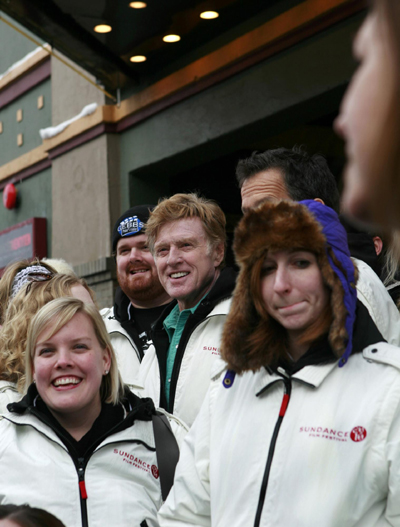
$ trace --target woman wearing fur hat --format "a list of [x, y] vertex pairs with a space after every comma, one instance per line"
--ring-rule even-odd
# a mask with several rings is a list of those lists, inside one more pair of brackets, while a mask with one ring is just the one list
[[362, 304], [357, 302], [355, 286], [357, 274], [348, 251], [345, 232], [333, 210], [315, 201], [296, 203], [283, 201], [276, 203], [266, 203], [243, 218], [235, 233], [234, 249], [240, 270], [231, 310], [224, 329], [222, 354], [229, 368], [224, 378], [215, 381], [196, 420], [183, 445], [173, 488], [159, 515], [160, 527], [177, 525], [299, 527], [369, 527], [400, 526], [400, 350], [385, 343]]

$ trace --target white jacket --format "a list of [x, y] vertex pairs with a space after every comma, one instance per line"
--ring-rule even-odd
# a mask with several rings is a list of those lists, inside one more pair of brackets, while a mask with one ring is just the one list
[[[198, 413], [211, 381], [211, 376], [225, 368], [225, 364], [220, 357], [220, 345], [223, 327], [231, 302], [230, 298], [220, 302], [193, 331], [187, 343], [181, 363], [172, 413], [178, 417], [190, 427]], [[159, 365], [154, 345], [151, 345], [147, 351], [140, 367], [139, 374], [132, 387], [133, 392], [142, 397], [151, 397], [157, 407], [160, 403], [160, 389], [161, 385]]]
[[396, 346], [400, 346], [400, 314], [396, 306], [379, 277], [368, 264], [361, 260], [353, 258], [351, 259], [356, 263], [359, 273], [359, 278], [357, 284], [357, 297], [367, 308], [378, 329], [386, 341], [391, 344]]
[[[400, 520], [400, 350], [385, 343], [378, 343], [351, 357], [342, 369], [336, 363], [305, 367], [289, 378], [276, 374], [271, 375], [264, 369], [254, 374], [250, 372], [236, 377], [228, 390], [220, 382], [212, 386], [198, 417], [183, 443], [173, 488], [159, 514], [160, 527], [187, 526], [239, 527], [255, 525], [256, 513], [260, 512], [260, 527], [399, 527]], [[260, 499], [263, 482], [266, 486], [265, 500]]]
[[[22, 414], [6, 412], [0, 422], [0, 503], [28, 504], [45, 509], [57, 516], [68, 527], [80, 527], [85, 524], [91, 527], [115, 526], [122, 527], [139, 527], [145, 519], [148, 526], [157, 527], [156, 514], [162, 502], [159, 476], [152, 421], [136, 419], [132, 426], [110, 435], [94, 450], [83, 471], [84, 484], [80, 483], [80, 469], [75, 464], [66, 447], [53, 430], [34, 415], [26, 411]], [[87, 510], [87, 524], [81, 517], [86, 504]], [[172, 418], [171, 427], [180, 428], [176, 419]], [[86, 491], [88, 499], [83, 499]]]
[[119, 322], [114, 316], [114, 307], [109, 308], [105, 308], [100, 311], [107, 330], [110, 336], [111, 343], [115, 352], [117, 359], [118, 367], [122, 377], [123, 382], [131, 388], [139, 370], [140, 362], [140, 354], [133, 340]]
[[12, 402], [16, 402], [22, 398], [22, 394], [19, 393], [15, 384], [4, 380], [0, 380], [0, 414], [7, 411], [7, 405]]

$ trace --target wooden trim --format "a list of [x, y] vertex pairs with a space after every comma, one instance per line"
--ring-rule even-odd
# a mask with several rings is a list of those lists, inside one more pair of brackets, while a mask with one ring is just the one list
[[52, 166], [52, 161], [48, 158], [33, 165], [31, 165], [14, 174], [9, 178], [0, 182], [0, 190], [1, 192], [8, 183], [19, 183], [23, 180], [28, 178]]
[[0, 167], [0, 181], [7, 179], [40, 162], [47, 160], [48, 156], [48, 152], [45, 150], [44, 145], [38, 147], [5, 164]]
[[51, 160], [89, 141], [106, 133], [115, 133], [115, 125], [101, 122], [99, 124], [79, 135], [75, 135], [69, 140], [55, 146], [50, 150], [48, 152], [50, 161]]
[[45, 80], [51, 76], [51, 63], [50, 58], [48, 58], [41, 62], [36, 68], [32, 69], [24, 75], [19, 77], [11, 84], [7, 84], [0, 92], [0, 109], [4, 107]]
[[[321, 30], [319, 24], [312, 27], [322, 17], [333, 22], [324, 25], [330, 25], [338, 21], [338, 12], [343, 11], [343, 16], [339, 16], [339, 19], [344, 18], [364, 8], [366, 1], [350, 0], [307, 0], [226, 45], [199, 59], [142, 91], [121, 102], [120, 108], [115, 107], [115, 123], [181, 90], [199, 82], [214, 73], [233, 65], [268, 46], [273, 46], [284, 38], [290, 38], [292, 33], [306, 27], [308, 28], [307, 37]], [[349, 14], [349, 7], [355, 8]]]
[[100, 106], [91, 114], [71, 123], [63, 132], [51, 138], [43, 140], [43, 145], [46, 151], [50, 151], [63, 143], [68, 142], [72, 139], [93, 128], [105, 123], [113, 123], [114, 119], [114, 106]]
[[27, 73], [38, 66], [44, 61], [50, 57], [51, 46], [49, 44], [45, 44], [41, 49], [37, 50], [37, 52], [28, 59], [5, 75], [5, 76], [0, 79], [0, 90], [4, 89], [5, 87], [14, 82]]

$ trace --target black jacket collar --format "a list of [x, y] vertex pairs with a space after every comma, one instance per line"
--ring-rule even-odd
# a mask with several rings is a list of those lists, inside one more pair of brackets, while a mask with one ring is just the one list
[[[125, 389], [124, 396], [121, 402], [127, 413], [127, 418], [131, 425], [135, 419], [149, 421], [156, 412], [153, 401], [149, 398], [141, 398], [132, 393], [126, 386]], [[37, 404], [38, 398], [40, 397], [37, 390], [36, 384], [32, 383], [29, 387], [27, 393], [20, 401], [8, 404], [7, 409], [11, 412], [22, 415], [26, 412], [36, 414]]]
[[129, 298], [125, 294], [120, 287], [118, 287], [115, 294], [114, 315], [117, 321], [121, 323], [124, 322], [129, 321], [128, 309], [130, 302]]

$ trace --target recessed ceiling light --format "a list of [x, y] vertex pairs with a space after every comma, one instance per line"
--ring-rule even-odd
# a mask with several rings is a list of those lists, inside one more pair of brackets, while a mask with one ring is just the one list
[[130, 2], [129, 6], [132, 8], [137, 9], [142, 9], [147, 7], [147, 4], [145, 2], [139, 1], [132, 1], [134, 2]]
[[99, 24], [101, 25], [96, 25], [93, 30], [99, 33], [108, 33], [112, 31], [112, 27], [110, 25], [104, 24]]
[[171, 43], [180, 41], [181, 37], [178, 35], [174, 34], [170, 34], [163, 37], [163, 41], [166, 42]]
[[138, 55], [130, 57], [130, 61], [135, 63], [139, 63], [144, 62], [147, 60], [147, 57], [142, 55]]
[[219, 13], [215, 11], [205, 11], [200, 14], [200, 17], [203, 19], [214, 19], [219, 17]]

